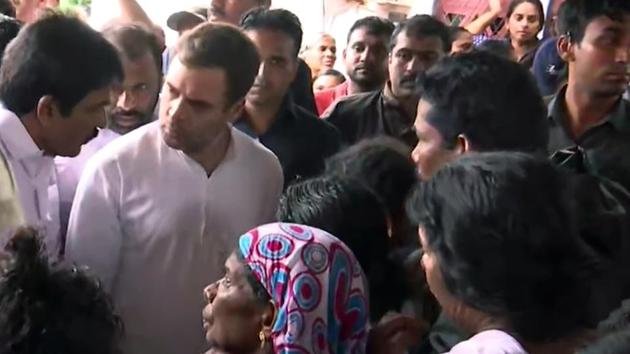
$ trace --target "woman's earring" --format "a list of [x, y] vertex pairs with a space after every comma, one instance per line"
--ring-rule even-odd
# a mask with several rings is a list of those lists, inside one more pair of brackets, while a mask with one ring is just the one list
[[260, 346], [261, 349], [263, 349], [265, 345], [267, 339], [263, 331], [261, 330], [259, 333], [259, 339], [261, 343]]

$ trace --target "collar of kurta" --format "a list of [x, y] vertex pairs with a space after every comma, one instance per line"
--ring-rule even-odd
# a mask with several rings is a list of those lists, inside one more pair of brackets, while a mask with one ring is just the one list
[[12, 112], [4, 108], [0, 108], [0, 140], [4, 146], [9, 158], [16, 160], [29, 160], [35, 158], [39, 158], [44, 155], [43, 151], [39, 149], [29, 134], [19, 118]]
[[[630, 133], [630, 102], [620, 97], [618, 101], [612, 110], [605, 118], [601, 124], [610, 124], [616, 131]], [[566, 109], [565, 98], [567, 86], [565, 84], [551, 100], [548, 105], [549, 119], [553, 126], [563, 127], [565, 119], [567, 114]]]

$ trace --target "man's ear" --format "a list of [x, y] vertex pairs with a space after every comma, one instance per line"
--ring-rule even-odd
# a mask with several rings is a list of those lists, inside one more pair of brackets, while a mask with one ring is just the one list
[[574, 51], [575, 51], [576, 44], [571, 42], [570, 36], [565, 34], [560, 36], [557, 41], [556, 45], [559, 56], [566, 62], [570, 62], [575, 60], [575, 55]]
[[37, 105], [36, 110], [36, 117], [40, 124], [45, 127], [50, 125], [55, 116], [59, 115], [59, 111], [57, 103], [53, 97], [49, 95], [47, 95], [40, 98]]
[[462, 134], [460, 134], [456, 139], [456, 145], [454, 149], [453, 150], [459, 155], [463, 155], [473, 151], [470, 143], [466, 137]]

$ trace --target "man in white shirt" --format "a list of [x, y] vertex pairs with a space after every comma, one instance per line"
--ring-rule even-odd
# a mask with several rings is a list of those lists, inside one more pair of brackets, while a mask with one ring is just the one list
[[79, 155], [73, 158], [63, 157], [55, 157], [55, 164], [58, 180], [60, 207], [60, 220], [62, 240], [65, 236], [70, 212], [77, 185], [85, 165], [90, 158], [103, 147], [118, 137], [127, 133], [143, 125], [155, 120], [154, 113], [157, 102], [162, 81], [161, 66], [162, 62], [161, 51], [156, 36], [139, 25], [135, 24], [113, 24], [102, 31], [103, 36], [117, 49], [121, 59], [125, 78], [121, 85], [117, 87], [115, 105], [107, 115], [107, 128], [99, 130], [98, 136], [93, 139], [83, 146]]
[[59, 200], [53, 161], [53, 156], [76, 156], [84, 144], [97, 134], [96, 128], [105, 126], [105, 108], [109, 105], [112, 85], [122, 79], [122, 67], [115, 49], [97, 32], [91, 29], [78, 19], [57, 15], [53, 15], [24, 28], [6, 50], [0, 72], [0, 96], [3, 106], [0, 110], [0, 151], [6, 158], [15, 178], [26, 223], [39, 229], [44, 238], [49, 255], [57, 255], [60, 249], [59, 231]]
[[276, 157], [259, 143], [233, 128], [230, 124], [241, 112], [246, 94], [252, 85], [259, 68], [260, 60], [255, 45], [239, 30], [231, 25], [207, 23], [196, 28], [181, 38], [162, 91], [158, 122], [151, 123], [123, 136], [97, 153], [87, 165], [78, 187], [70, 218], [66, 251], [68, 259], [91, 267], [101, 278], [125, 324], [126, 331], [123, 349], [126, 354], [204, 353], [204, 337], [200, 314], [204, 306], [202, 292], [205, 285], [222, 277], [224, 261], [236, 246], [237, 237], [251, 228], [273, 220], [283, 185], [282, 170]]

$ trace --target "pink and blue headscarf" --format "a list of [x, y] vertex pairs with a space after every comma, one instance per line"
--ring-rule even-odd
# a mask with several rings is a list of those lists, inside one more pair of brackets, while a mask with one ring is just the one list
[[289, 354], [365, 354], [369, 319], [368, 300], [366, 293], [366, 279], [358, 262], [350, 250], [338, 239], [322, 230], [302, 225], [277, 223], [262, 226], [252, 230], [239, 238], [239, 250], [256, 278], [267, 291], [276, 307], [277, 313], [272, 332], [274, 353]]

